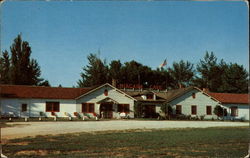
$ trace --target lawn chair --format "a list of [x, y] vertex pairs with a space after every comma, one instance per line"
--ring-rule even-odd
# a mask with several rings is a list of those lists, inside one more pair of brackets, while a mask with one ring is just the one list
[[7, 115], [9, 117], [9, 121], [13, 120], [11, 119], [18, 116], [14, 113], [16, 112], [8, 112]]
[[51, 114], [54, 119], [54, 121], [57, 121], [57, 116], [56, 112], [51, 112]]
[[67, 116], [71, 122], [72, 118], [71, 116], [68, 112], [64, 112], [65, 116]]
[[121, 112], [120, 114], [120, 118], [125, 119], [127, 116], [128, 115], [124, 112]]
[[1, 153], [1, 158], [7, 158], [7, 156], [6, 156]]

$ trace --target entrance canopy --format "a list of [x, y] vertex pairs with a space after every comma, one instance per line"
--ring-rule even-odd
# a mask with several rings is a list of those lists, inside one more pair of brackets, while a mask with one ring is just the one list
[[118, 102], [111, 98], [107, 97], [97, 102], [98, 104], [105, 103], [109, 103], [120, 104]]

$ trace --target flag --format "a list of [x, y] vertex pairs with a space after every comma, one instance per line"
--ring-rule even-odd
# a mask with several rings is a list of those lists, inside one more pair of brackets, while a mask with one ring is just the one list
[[167, 63], [166, 58], [163, 63], [159, 65], [159, 68], [161, 68], [165, 66], [166, 64], [167, 66]]

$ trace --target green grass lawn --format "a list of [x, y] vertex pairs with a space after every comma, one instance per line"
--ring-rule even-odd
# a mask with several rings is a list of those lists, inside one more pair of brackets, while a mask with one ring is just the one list
[[247, 127], [239, 127], [235, 128], [230, 127], [226, 128], [186, 129], [156, 130], [134, 130], [101, 132], [87, 133], [67, 134], [52, 136], [38, 136], [34, 138], [29, 137], [20, 139], [9, 140], [6, 144], [3, 145], [3, 152], [6, 156], [18, 158], [21, 157], [63, 157], [67, 158], [72, 157], [138, 157], [243, 157], [247, 155], [249, 139], [249, 131]]

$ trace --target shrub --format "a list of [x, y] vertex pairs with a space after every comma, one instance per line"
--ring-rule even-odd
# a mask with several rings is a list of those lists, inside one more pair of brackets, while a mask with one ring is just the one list
[[84, 113], [82, 114], [90, 119], [91, 117], [88, 113]]
[[76, 116], [79, 120], [81, 117], [81, 116], [78, 112], [74, 112], [74, 116]]
[[244, 122], [245, 120], [244, 116], [243, 118], [242, 116], [240, 119], [241, 122]]
[[200, 120], [204, 120], [205, 116], [206, 115], [201, 115], [200, 118]]
[[214, 108], [214, 115], [215, 113], [218, 117], [222, 117], [224, 113], [224, 116], [227, 116], [227, 110], [218, 105]]
[[183, 114], [179, 114], [181, 115], [177, 115], [176, 118], [178, 120], [186, 120], [187, 118], [187, 116]]
[[173, 113], [173, 110], [171, 105], [166, 103], [165, 103], [163, 104], [162, 104], [160, 108], [163, 113], [165, 114], [165, 120], [166, 118], [170, 119], [170, 117]]
[[39, 114], [41, 117], [45, 116], [44, 112], [39, 112]]
[[134, 105], [134, 113], [136, 118], [142, 118], [143, 116], [142, 108], [142, 104], [140, 103], [138, 103]]
[[187, 115], [186, 118], [187, 120], [191, 120], [191, 115]]

